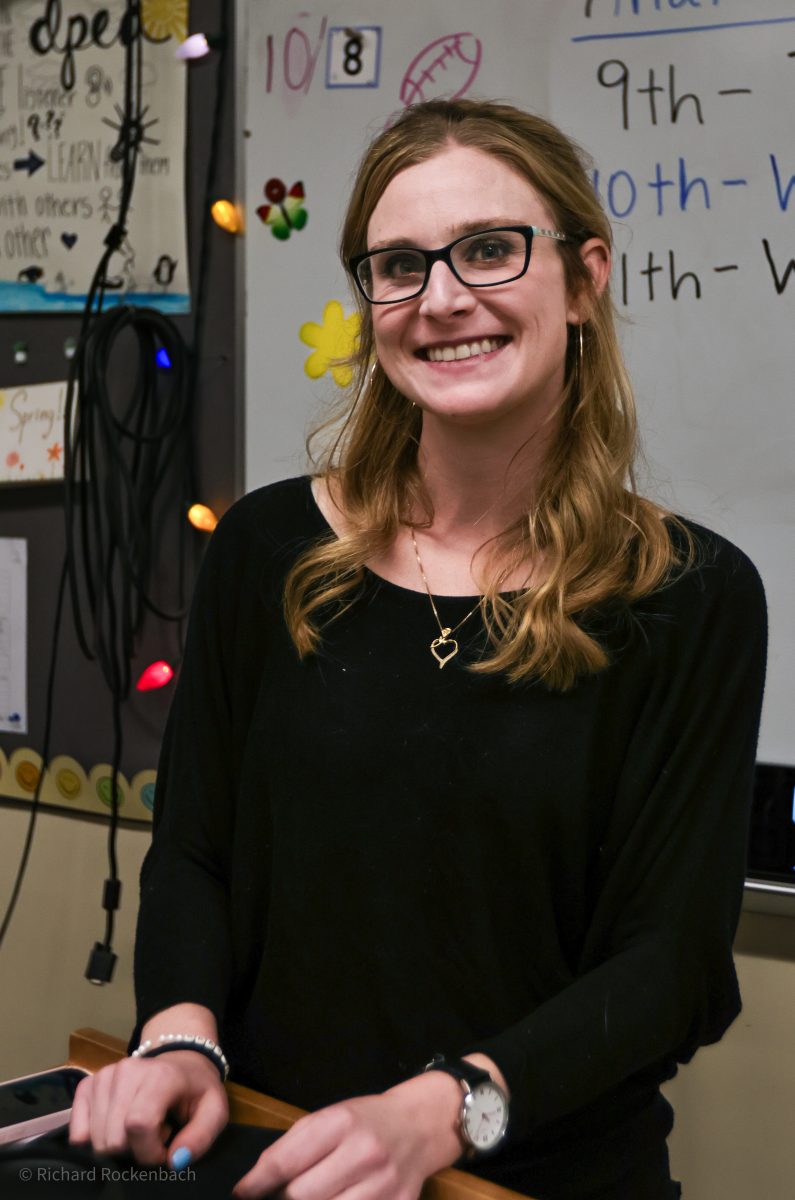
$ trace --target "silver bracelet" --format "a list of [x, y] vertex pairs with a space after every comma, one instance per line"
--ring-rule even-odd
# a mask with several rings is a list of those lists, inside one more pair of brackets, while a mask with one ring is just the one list
[[145, 1040], [131, 1053], [131, 1057], [153, 1057], [172, 1050], [186, 1049], [195, 1051], [212, 1061], [220, 1073], [222, 1082], [226, 1082], [229, 1075], [229, 1063], [220, 1046], [211, 1039], [198, 1035], [168, 1033], [159, 1035], [156, 1045], [152, 1040]]

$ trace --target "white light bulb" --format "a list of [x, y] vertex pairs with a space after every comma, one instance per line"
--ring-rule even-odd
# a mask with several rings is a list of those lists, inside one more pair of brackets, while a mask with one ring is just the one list
[[186, 60], [200, 58], [206, 56], [210, 51], [210, 46], [205, 34], [201, 33], [197, 33], [190, 36], [178, 46], [175, 52], [177, 59]]

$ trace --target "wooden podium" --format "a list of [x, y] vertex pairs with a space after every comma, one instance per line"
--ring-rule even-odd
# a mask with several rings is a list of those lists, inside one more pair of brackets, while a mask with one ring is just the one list
[[[305, 1113], [301, 1109], [235, 1083], [226, 1084], [230, 1103], [230, 1117], [232, 1122], [286, 1130]], [[450, 1168], [438, 1173], [426, 1181], [421, 1200], [529, 1200], [525, 1196], [463, 1172]], [[68, 1065], [73, 1065], [92, 1072], [125, 1056], [126, 1044], [120, 1039], [90, 1028], [77, 1029], [70, 1037]]]

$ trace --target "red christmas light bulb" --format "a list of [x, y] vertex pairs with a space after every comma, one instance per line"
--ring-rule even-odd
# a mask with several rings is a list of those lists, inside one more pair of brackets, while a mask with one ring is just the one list
[[171, 666], [163, 660], [158, 660], [151, 663], [142, 673], [137, 682], [136, 687], [138, 691], [146, 691], [158, 689], [168, 684], [173, 677], [174, 672]]

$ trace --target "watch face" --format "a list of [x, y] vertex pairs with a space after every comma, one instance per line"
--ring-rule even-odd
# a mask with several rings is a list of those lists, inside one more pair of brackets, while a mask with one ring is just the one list
[[508, 1110], [507, 1100], [501, 1088], [490, 1081], [475, 1086], [465, 1098], [461, 1124], [465, 1137], [476, 1151], [485, 1152], [494, 1148], [504, 1135], [507, 1124]]

